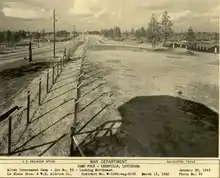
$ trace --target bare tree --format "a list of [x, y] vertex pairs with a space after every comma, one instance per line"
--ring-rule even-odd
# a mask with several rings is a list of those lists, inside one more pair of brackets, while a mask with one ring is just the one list
[[120, 28], [116, 26], [117, 27], [113, 28], [113, 37], [118, 39], [121, 38], [121, 32]]
[[129, 33], [126, 29], [123, 33], [124, 38], [127, 39], [129, 37]]
[[156, 41], [158, 41], [160, 37], [161, 29], [160, 24], [157, 20], [155, 14], [152, 14], [152, 16], [150, 22], [148, 23], [148, 27], [146, 33], [146, 34], [148, 38], [148, 40], [152, 42], [152, 48], [155, 48], [156, 44]]
[[11, 41], [12, 37], [12, 32], [8, 29], [6, 32], [6, 41], [9, 42]]
[[4, 32], [0, 32], [0, 49], [1, 51], [2, 43], [3, 41], [4, 43]]
[[21, 33], [20, 35], [20, 31], [16, 31], [15, 34], [15, 40], [16, 44], [18, 42], [22, 39]]
[[111, 38], [115, 38], [120, 39], [122, 35], [121, 29], [120, 28], [116, 26], [116, 27], [108, 29], [102, 29], [101, 31], [101, 35], [103, 35], [105, 37]]
[[165, 44], [166, 43], [168, 39], [171, 35], [173, 35], [174, 32], [173, 27], [173, 22], [168, 14], [168, 13], [169, 12], [165, 11], [162, 16], [161, 23], [160, 21], [162, 34], [163, 38]]
[[36, 36], [37, 41], [38, 45], [38, 49], [40, 46], [40, 39], [41, 35], [39, 31], [37, 29]]
[[12, 32], [11, 35], [11, 39], [10, 40], [13, 48], [14, 47], [16, 50], [16, 45], [15, 36], [15, 32]]
[[146, 31], [144, 27], [142, 25], [142, 27], [136, 30], [135, 33], [136, 38], [140, 40], [141, 38], [145, 38], [146, 36]]
[[217, 33], [215, 33], [214, 40], [218, 42], [219, 40], [219, 34]]
[[108, 29], [108, 37], [113, 38], [114, 36], [113, 28], [112, 27], [109, 31]]
[[41, 35], [43, 42], [43, 46], [45, 43], [45, 29], [42, 29], [41, 34]]
[[134, 36], [135, 35], [135, 31], [133, 27], [131, 30], [131, 35]]
[[195, 44], [195, 34], [192, 27], [190, 26], [186, 35], [187, 47], [188, 50], [192, 50], [192, 49]]

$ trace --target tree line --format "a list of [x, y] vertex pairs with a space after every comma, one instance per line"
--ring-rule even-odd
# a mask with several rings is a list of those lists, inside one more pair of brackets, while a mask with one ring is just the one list
[[158, 21], [155, 15], [156, 14], [152, 14], [150, 21], [147, 28], [143, 28], [145, 27], [143, 26], [135, 30], [133, 28], [129, 33], [128, 31], [122, 32], [121, 31], [119, 27], [116, 27], [108, 29], [103, 29], [101, 30], [101, 34], [106, 37], [115, 38], [121, 38], [123, 34], [124, 35], [127, 36], [129, 35], [134, 36], [138, 39], [144, 38], [148, 39], [148, 41], [152, 42], [153, 47], [154, 47], [156, 42], [158, 41], [162, 41], [166, 42], [170, 36], [174, 33], [173, 26], [173, 21], [172, 21], [170, 16], [169, 16], [167, 11], [164, 11], [164, 12], [160, 21]]
[[[13, 43], [11, 44], [17, 43], [23, 40], [28, 39], [33, 39], [40, 40], [40, 39], [44, 40], [45, 36], [48, 35], [50, 36], [53, 35], [53, 32], [47, 32], [43, 29], [40, 31], [33, 32], [22, 30], [23, 29], [16, 31], [12, 31], [8, 29], [9, 30], [1, 31], [0, 34], [0, 44], [3, 43]], [[70, 36], [70, 32], [69, 32], [65, 30], [60, 30], [56, 32], [56, 36], [61, 37], [66, 37]]]
[[45, 36], [46, 33], [44, 29], [43, 30], [39, 32], [40, 31], [34, 32], [26, 31], [24, 30], [12, 31], [8, 29], [8, 30], [0, 32], [0, 43], [6, 42], [4, 43], [11, 43], [9, 42], [15, 43], [28, 38], [33, 37], [37, 39], [38, 39]]
[[101, 31], [101, 35], [103, 35], [105, 37], [112, 38], [113, 39], [118, 38], [118, 39], [122, 37], [122, 35], [120, 27], [116, 26], [114, 28], [106, 29], [102, 29]]
[[[126, 31], [122, 32], [121, 31], [119, 27], [116, 27], [108, 29], [102, 29], [101, 31], [101, 35], [105, 36], [104, 37], [120, 39], [124, 36], [132, 36], [139, 40], [144, 39], [152, 43], [152, 46], [154, 49], [158, 41], [159, 42], [165, 45], [171, 36], [173, 36], [175, 33], [173, 26], [174, 26], [174, 23], [169, 14], [166, 10], [162, 14], [160, 19], [158, 20], [155, 14], [152, 14], [152, 15], [149, 22], [148, 23], [147, 27], [142, 26], [136, 30], [132, 29], [131, 30], [130, 32]], [[193, 30], [192, 26], [190, 26], [185, 36], [185, 40], [187, 41], [189, 47], [191, 47], [195, 44], [196, 36], [194, 31]], [[216, 33], [214, 39], [217, 40], [219, 39], [219, 34]]]

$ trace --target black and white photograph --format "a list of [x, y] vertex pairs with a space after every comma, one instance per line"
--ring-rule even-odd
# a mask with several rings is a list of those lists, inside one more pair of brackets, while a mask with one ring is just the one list
[[219, 154], [219, 26], [220, 0], [72, 0], [0, 0], [0, 156], [75, 157], [169, 157], [217, 158]]

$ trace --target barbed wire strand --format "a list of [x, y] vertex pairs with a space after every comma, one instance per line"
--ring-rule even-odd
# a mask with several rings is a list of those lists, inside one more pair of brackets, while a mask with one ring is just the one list
[[[2, 104], [1, 103], [0, 108], [5, 106], [8, 102], [12, 100], [23, 90], [32, 82], [26, 82], [24, 86], [18, 90], [15, 94], [8, 99]], [[61, 56], [57, 59], [55, 63], [52, 67], [52, 68], [51, 68], [48, 70], [49, 74], [53, 71], [52, 70], [53, 67], [57, 65], [57, 63], [64, 57], [63, 55]], [[42, 83], [45, 79], [46, 81], [46, 77], [47, 77], [45, 74], [44, 76], [38, 77], [37, 78], [33, 77], [29, 80], [32, 81], [35, 79], [36, 79], [36, 80], [41, 78]], [[35, 85], [37, 85], [36, 83]]]

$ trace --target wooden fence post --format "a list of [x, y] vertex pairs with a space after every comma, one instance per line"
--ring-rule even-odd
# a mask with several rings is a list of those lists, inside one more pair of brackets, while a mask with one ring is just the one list
[[54, 77], [55, 67], [53, 65], [52, 76], [52, 84], [54, 84], [55, 76]]
[[60, 63], [61, 73], [63, 71], [62, 58], [60, 59]]
[[63, 67], [64, 65], [64, 68], [66, 63], [64, 62], [66, 62], [65, 57], [64, 55], [63, 58]]
[[62, 65], [64, 69], [64, 56], [62, 56]]
[[79, 108], [79, 100], [81, 96], [80, 89], [81, 82], [80, 81], [80, 77], [77, 85], [77, 95], [75, 101], [74, 116], [74, 125], [75, 125], [78, 119], [77, 120]]
[[59, 75], [57, 76], [59, 76], [61, 72], [60, 65], [60, 61], [58, 61], [58, 68], [59, 74], [58, 72]]
[[61, 75], [62, 70], [61, 59], [59, 62], [59, 71], [60, 71], [59, 75]]
[[66, 48], [64, 48], [64, 56], [66, 56]]
[[64, 68], [63, 65], [63, 57], [62, 55], [60, 61], [61, 59], [61, 63], [62, 69]]
[[61, 57], [61, 61], [62, 71], [64, 67], [63, 64], [63, 57]]
[[75, 126], [71, 126], [70, 131], [70, 137], [71, 141], [70, 148], [70, 156], [74, 156], [75, 146], [75, 144], [73, 138], [75, 131]]
[[56, 80], [58, 78], [59, 74], [59, 62], [57, 62], [57, 73]]
[[62, 71], [62, 65], [61, 60], [60, 58], [59, 62], [60, 74]]
[[12, 126], [12, 117], [10, 116], [8, 121], [9, 121], [8, 125], [9, 123], [8, 130], [8, 156], [12, 155], [11, 154], [11, 140]]
[[81, 92], [80, 89], [82, 82], [81, 80], [82, 76], [79, 78], [79, 82], [77, 88], [77, 100], [79, 100], [81, 96]]
[[49, 92], [49, 70], [47, 73], [47, 79], [46, 88], [48, 94]]
[[60, 71], [60, 75], [62, 72], [62, 64], [60, 59], [59, 63]]
[[[75, 99], [75, 103], [74, 112], [74, 125], [76, 125], [77, 121], [78, 112], [79, 108], [79, 104], [78, 101], [79, 103], [78, 99]], [[78, 96], [78, 88], [77, 90], [77, 94]], [[77, 97], [77, 98], [78, 98], [79, 97]]]
[[125, 151], [124, 156], [127, 157], [127, 146], [125, 146], [125, 150], [123, 151]]
[[29, 124], [30, 114], [30, 91], [28, 91], [27, 96], [27, 126]]
[[32, 42], [30, 40], [29, 45], [29, 62], [33, 61], [32, 60]]
[[40, 107], [41, 104], [41, 77], [39, 80], [39, 96], [38, 103]]

